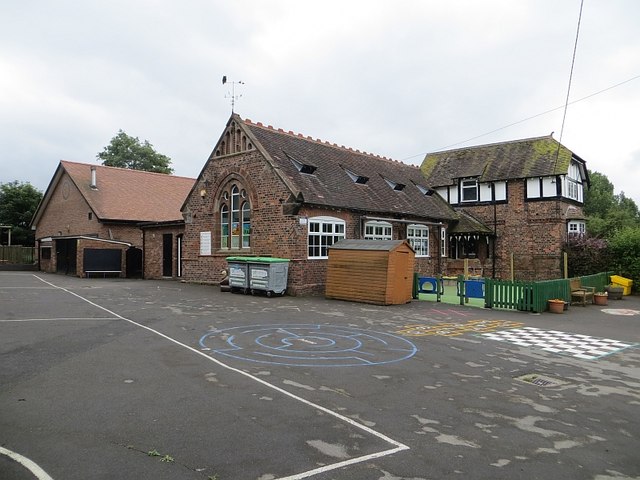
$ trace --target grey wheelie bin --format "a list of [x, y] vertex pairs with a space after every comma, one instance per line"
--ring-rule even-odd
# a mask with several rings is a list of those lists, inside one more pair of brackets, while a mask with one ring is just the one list
[[251, 257], [248, 264], [249, 288], [252, 294], [258, 291], [264, 291], [269, 298], [273, 294], [284, 295], [287, 286], [288, 276], [289, 260], [287, 259], [272, 257]]
[[248, 293], [249, 285], [249, 277], [248, 273], [249, 265], [249, 261], [254, 257], [228, 257], [226, 258], [229, 268], [229, 273], [228, 278], [229, 282], [229, 286], [232, 292], [242, 291], [244, 293]]

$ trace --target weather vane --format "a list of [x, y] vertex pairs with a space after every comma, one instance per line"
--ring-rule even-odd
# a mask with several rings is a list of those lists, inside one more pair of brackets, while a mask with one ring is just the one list
[[244, 85], [244, 82], [240, 81], [228, 81], [226, 75], [222, 77], [222, 84], [224, 85], [228, 83], [232, 84], [232, 90], [230, 94], [228, 92], [225, 96], [225, 98], [231, 98], [232, 113], [233, 115], [234, 111], [235, 101], [241, 97], [243, 96], [241, 94], [237, 95], [235, 93], [235, 86], [236, 84], [240, 85]]

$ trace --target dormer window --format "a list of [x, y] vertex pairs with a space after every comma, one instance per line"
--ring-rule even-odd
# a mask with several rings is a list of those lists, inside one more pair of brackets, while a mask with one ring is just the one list
[[423, 195], [427, 196], [431, 196], [433, 195], [434, 191], [421, 185], [417, 184], [415, 184], [418, 189]]
[[354, 183], [359, 184], [366, 184], [369, 179], [369, 177], [364, 176], [355, 174], [355, 173], [345, 169], [345, 171]]
[[397, 183], [385, 178], [386, 183], [395, 191], [402, 191], [405, 187], [406, 186], [405, 184]]
[[477, 179], [469, 179], [465, 180], [462, 180], [460, 184], [461, 186], [461, 200], [464, 202], [469, 202], [478, 201], [478, 184]]
[[314, 174], [314, 173], [317, 168], [316, 166], [309, 164], [305, 164], [297, 160], [288, 154], [285, 153], [286, 155], [291, 161], [299, 172], [305, 174], [310, 174], [308, 175]]

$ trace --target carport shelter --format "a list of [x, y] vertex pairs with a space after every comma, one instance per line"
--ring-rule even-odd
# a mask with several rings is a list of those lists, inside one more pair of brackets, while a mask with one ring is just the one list
[[[80, 277], [98, 276], [114, 276], [123, 277], [127, 271], [127, 263], [137, 262], [137, 251], [130, 243], [84, 236], [61, 236], [56, 238], [51, 237], [40, 239], [41, 251], [48, 251], [41, 260], [41, 269], [58, 273], [76, 275]], [[50, 254], [55, 251], [55, 255]]]

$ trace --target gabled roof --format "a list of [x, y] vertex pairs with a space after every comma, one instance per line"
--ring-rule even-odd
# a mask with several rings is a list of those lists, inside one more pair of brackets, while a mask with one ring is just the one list
[[342, 250], [391, 251], [396, 250], [399, 246], [406, 245], [409, 249], [413, 250], [413, 249], [407, 240], [376, 240], [354, 239], [342, 239], [329, 247], [329, 250], [335, 249]]
[[409, 216], [442, 220], [450, 220], [458, 218], [452, 208], [438, 195], [432, 195], [419, 168], [378, 156], [329, 143], [245, 120], [234, 114], [230, 121], [235, 120], [253, 141], [254, 146], [264, 154], [267, 160], [291, 191], [293, 197], [309, 205], [337, 208], [390, 215]]
[[457, 209], [456, 211], [459, 215], [459, 220], [449, 231], [450, 234], [477, 234], [494, 235], [494, 232], [480, 220], [476, 218], [469, 212], [464, 209]]
[[426, 154], [421, 169], [430, 185], [436, 187], [455, 184], [456, 179], [468, 177], [476, 177], [480, 182], [485, 182], [567, 174], [570, 163], [572, 158], [580, 163], [586, 177], [586, 168], [582, 160], [550, 136], [546, 136], [471, 147]]
[[[98, 219], [102, 221], [152, 222], [158, 222], [182, 219], [180, 208], [195, 181], [194, 179], [144, 171], [65, 161], [61, 161], [35, 214], [31, 224], [36, 225], [46, 208], [47, 203], [66, 172]], [[92, 176], [91, 168], [96, 169], [96, 188], [91, 187]]]

